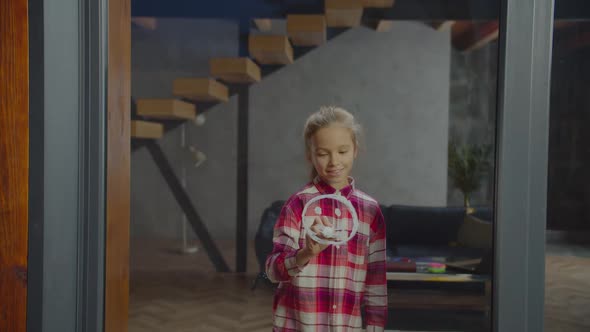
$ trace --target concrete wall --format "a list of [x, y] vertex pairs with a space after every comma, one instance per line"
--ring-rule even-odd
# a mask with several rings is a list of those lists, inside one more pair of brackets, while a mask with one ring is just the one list
[[308, 168], [305, 162], [301, 133], [305, 118], [323, 104], [337, 104], [353, 112], [365, 129], [363, 145], [354, 173], [360, 187], [385, 204], [446, 205], [446, 177], [450, 51], [447, 33], [438, 33], [423, 25], [415, 23], [398, 23], [391, 32], [381, 34], [364, 28], [351, 30], [333, 40], [252, 87], [251, 118], [250, 219], [255, 220], [272, 200], [287, 197], [307, 180]]
[[[437, 32], [422, 24], [398, 22], [391, 32], [380, 33], [364, 28], [352, 29], [338, 36], [327, 44], [308, 53], [293, 64], [278, 70], [250, 88], [249, 234], [254, 235], [262, 210], [275, 200], [286, 198], [307, 182], [308, 167], [305, 162], [301, 131], [306, 117], [321, 105], [330, 104], [340, 105], [354, 113], [365, 129], [362, 150], [354, 171], [359, 187], [385, 204], [447, 205], [447, 147], [449, 128], [449, 83], [451, 60], [449, 32]], [[233, 97], [229, 103], [217, 105], [207, 115], [207, 123], [201, 127], [187, 125], [186, 139], [208, 155], [208, 161], [199, 168], [192, 167], [189, 155], [179, 147], [180, 136], [178, 131], [168, 133], [161, 143], [180, 175], [185, 168], [188, 190], [213, 236], [217, 238], [233, 238], [235, 230], [237, 103]], [[133, 35], [133, 97], [169, 97], [174, 77], [190, 75], [207, 75], [207, 58], [217, 55], [230, 56], [237, 54], [238, 36], [237, 26], [225, 21], [161, 20], [156, 32], [134, 30]], [[179, 237], [180, 212], [148, 154], [141, 150], [134, 153], [132, 159], [132, 236]]]
[[[150, 31], [134, 28], [132, 32], [132, 94], [134, 98], [172, 98], [172, 84], [174, 79], [180, 77], [207, 77], [209, 72], [208, 61], [213, 56], [236, 56], [238, 52], [238, 27], [234, 22], [218, 20], [163, 19], [158, 19], [158, 30]], [[207, 114], [206, 124], [200, 128], [190, 122], [186, 123], [186, 143], [206, 152], [208, 159], [201, 167], [195, 169], [191, 152], [181, 147], [181, 128], [168, 133], [159, 142], [180, 178], [184, 171], [187, 188], [199, 213], [213, 235], [218, 236], [235, 233], [236, 178], [237, 105], [233, 97], [230, 102], [218, 105]], [[150, 156], [144, 148], [132, 153], [131, 200], [131, 237], [151, 237], [180, 238], [182, 213]]]
[[[497, 42], [493, 42], [475, 51], [463, 52], [452, 49], [451, 60], [451, 69], [449, 121], [449, 140], [462, 144], [495, 144], [496, 123], [498, 51]], [[480, 190], [472, 194], [471, 201], [472, 205], [486, 205], [491, 206], [493, 202], [493, 188], [494, 180], [492, 171], [482, 179]], [[463, 195], [449, 180], [448, 205], [463, 206]]]

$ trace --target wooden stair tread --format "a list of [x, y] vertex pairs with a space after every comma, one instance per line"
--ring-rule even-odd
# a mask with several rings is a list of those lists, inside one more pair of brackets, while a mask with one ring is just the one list
[[429, 24], [435, 29], [439, 31], [443, 31], [446, 30], [451, 29], [455, 22], [454, 20], [448, 20], [444, 21], [434, 21]]
[[133, 23], [143, 28], [150, 30], [156, 30], [157, 26], [157, 19], [154, 17], [132, 17], [131, 19], [132, 23]]
[[237, 58], [214, 58], [210, 60], [210, 75], [229, 83], [250, 83], [259, 82], [261, 79], [261, 71], [259, 66], [247, 57], [241, 57]]
[[360, 26], [364, 7], [362, 0], [325, 0], [325, 11], [327, 26], [330, 27], [356, 27]]
[[297, 46], [318, 46], [324, 44], [327, 38], [326, 25], [326, 20], [324, 15], [287, 15], [287, 32], [293, 44]]
[[378, 32], [386, 32], [391, 31], [391, 30], [393, 27], [393, 20], [387, 20], [383, 19], [379, 21], [376, 28], [377, 33]]
[[497, 39], [499, 35], [499, 21], [484, 21], [482, 22], [457, 22], [453, 24], [451, 29], [452, 43], [455, 48], [462, 51], [472, 51], [480, 48]]
[[249, 35], [249, 52], [252, 58], [254, 58], [258, 63], [265, 64], [290, 64], [294, 62], [293, 49], [289, 41], [287, 36], [279, 35]]
[[160, 119], [184, 119], [191, 120], [196, 117], [196, 108], [194, 104], [175, 99], [139, 99], [137, 102], [137, 114], [141, 116]]
[[176, 96], [186, 98], [191, 100], [209, 102], [225, 102], [229, 100], [229, 92], [227, 87], [223, 84], [211, 78], [179, 78], [174, 80], [173, 87], [173, 94]]
[[257, 18], [253, 19], [254, 23], [259, 31], [269, 32], [272, 28], [272, 19], [268, 18]]
[[158, 139], [162, 137], [164, 132], [164, 126], [160, 123], [152, 122], [140, 120], [131, 120], [131, 129], [130, 133], [132, 138], [151, 139]]

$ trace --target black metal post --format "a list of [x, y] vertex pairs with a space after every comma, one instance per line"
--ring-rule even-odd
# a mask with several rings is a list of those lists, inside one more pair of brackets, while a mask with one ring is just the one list
[[238, 108], [238, 115], [237, 170], [237, 198], [236, 253], [236, 272], [245, 272], [247, 265], [247, 251], [248, 247], [247, 243], [248, 231], [248, 142], [249, 120], [249, 85], [237, 86]]
[[213, 241], [201, 218], [193, 205], [189, 196], [186, 192], [161, 148], [157, 142], [153, 140], [146, 140], [143, 145], [147, 148], [171, 190], [177, 202], [182, 209], [196, 234], [199, 238], [212, 263], [218, 272], [231, 272], [222, 255]]

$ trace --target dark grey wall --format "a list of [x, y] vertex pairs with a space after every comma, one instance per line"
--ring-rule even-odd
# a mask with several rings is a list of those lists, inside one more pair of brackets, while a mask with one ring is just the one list
[[[447, 205], [447, 145], [449, 129], [449, 78], [451, 66], [449, 32], [438, 32], [420, 23], [399, 22], [391, 32], [380, 33], [364, 28], [352, 29], [298, 59], [295, 64], [284, 67], [250, 88], [249, 235], [253, 236], [263, 210], [274, 200], [286, 198], [307, 182], [308, 167], [305, 161], [301, 132], [306, 117], [321, 105], [330, 104], [340, 105], [354, 113], [366, 130], [361, 153], [354, 173], [360, 187], [385, 204]], [[230, 102], [216, 106], [209, 112], [204, 127], [187, 124], [187, 141], [207, 154], [208, 161], [197, 169], [191, 166], [190, 154], [181, 150], [179, 130], [170, 133], [160, 142], [180, 175], [185, 167], [188, 191], [213, 236], [217, 238], [233, 238], [235, 230], [237, 102], [232, 98]], [[153, 32], [136, 30], [133, 35], [132, 87], [134, 97], [171, 97], [172, 79], [182, 76], [207, 74], [208, 59], [212, 56], [237, 56], [237, 27], [225, 21], [168, 20], [159, 20], [158, 30]], [[180, 212], [148, 154], [140, 150], [132, 156], [132, 236], [178, 237], [181, 218]]]
[[[462, 144], [494, 144], [496, 127], [497, 82], [498, 70], [498, 47], [497, 42], [493, 42], [475, 51], [463, 52], [452, 49], [451, 58], [451, 78], [449, 116], [449, 140]], [[480, 190], [472, 195], [471, 200], [472, 205], [486, 205], [491, 206], [493, 202], [493, 170], [482, 179]], [[452, 181], [449, 180], [448, 205], [463, 206], [463, 194], [453, 186]]]
[[588, 75], [590, 75], [590, 50], [586, 48], [581, 48], [575, 51], [567, 51], [567, 41], [582, 32], [575, 29], [555, 34], [552, 70], [549, 148], [547, 213], [547, 228], [555, 230], [569, 230], [573, 231], [590, 230], [590, 213], [587, 208], [590, 204], [590, 150], [588, 147], [590, 140], [590, 132], [587, 127], [590, 122], [590, 100]]

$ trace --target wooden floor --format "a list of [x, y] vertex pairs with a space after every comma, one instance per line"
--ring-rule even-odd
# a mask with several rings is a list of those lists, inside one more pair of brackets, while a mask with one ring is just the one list
[[[196, 254], [181, 254], [181, 242], [179, 241], [148, 238], [149, 239], [131, 239], [130, 262], [131, 273], [138, 272], [156, 272], [179, 271], [198, 272], [207, 274], [216, 272], [214, 266], [209, 259], [204, 250], [198, 243], [189, 242], [189, 247], [194, 245], [197, 249]], [[216, 240], [214, 241], [229, 267], [232, 271], [236, 268], [235, 255], [235, 241], [231, 240]], [[247, 259], [247, 273], [258, 273], [259, 267], [255, 256], [254, 243], [249, 244]]]
[[131, 289], [131, 303], [129, 325], [129, 332], [150, 331], [174, 332], [195, 331], [209, 331], [213, 332], [222, 331], [270, 331], [272, 327], [271, 321], [272, 295], [272, 290], [262, 287], [254, 291], [250, 290], [252, 278], [238, 275], [206, 275], [184, 271], [179, 273], [169, 273], [163, 276], [161, 272], [150, 274], [144, 273], [133, 281]]
[[[249, 249], [247, 274], [229, 274], [217, 273], [202, 248], [195, 254], [179, 254], [179, 242], [147, 239], [131, 241], [130, 305], [129, 332], [150, 331], [172, 332], [197, 331], [245, 331], [270, 331], [272, 327], [271, 318], [273, 291], [267, 287], [259, 287], [255, 292], [250, 289], [258, 268], [255, 258], [253, 246]], [[230, 268], [235, 270], [235, 247], [231, 241], [216, 241]]]
[[[221, 274], [215, 273], [204, 252], [200, 251], [193, 255], [179, 255], [176, 250], [177, 244], [171, 241], [132, 241], [129, 332], [150, 331], [175, 332], [192, 331], [271, 331], [272, 290], [263, 286], [251, 292], [250, 286], [258, 269], [251, 249], [249, 255], [248, 274]], [[547, 274], [545, 332], [590, 332], [590, 258], [563, 256], [547, 256]], [[222, 251], [232, 268], [236, 265], [233, 260], [233, 246], [229, 243], [224, 243]]]
[[590, 258], [575, 257], [567, 256], [548, 256], [546, 262], [546, 289], [545, 312], [545, 331], [552, 332], [586, 332], [590, 331]]

